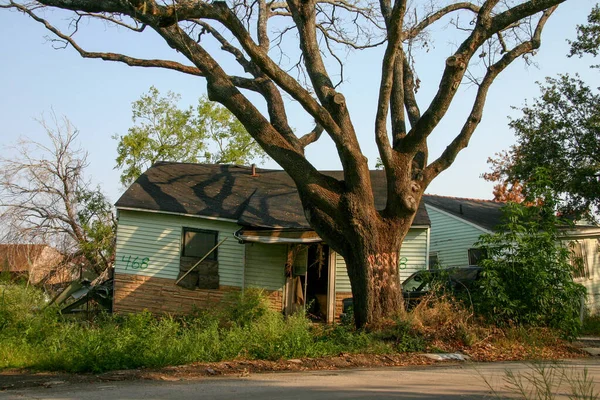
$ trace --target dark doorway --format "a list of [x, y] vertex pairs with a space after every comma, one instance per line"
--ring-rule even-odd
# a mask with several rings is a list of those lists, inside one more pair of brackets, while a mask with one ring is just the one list
[[314, 244], [309, 246], [307, 257], [306, 294], [307, 314], [311, 319], [321, 321], [327, 321], [328, 303], [329, 263], [329, 246], [322, 244]]

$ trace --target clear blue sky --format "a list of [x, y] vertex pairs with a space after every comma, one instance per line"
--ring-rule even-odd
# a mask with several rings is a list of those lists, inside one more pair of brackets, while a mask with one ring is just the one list
[[[124, 190], [119, 183], [119, 172], [115, 170], [116, 142], [110, 136], [126, 133], [131, 124], [131, 103], [154, 84], [162, 93], [170, 90], [182, 95], [182, 106], [195, 103], [198, 97], [205, 93], [204, 79], [165, 70], [134, 68], [121, 64], [81, 58], [74, 49], [55, 50], [44, 37], [50, 35], [41, 25], [21, 14], [0, 9], [0, 144], [3, 156], [10, 155], [10, 147], [21, 135], [43, 142], [46, 134], [34, 120], [52, 109], [58, 114], [67, 116], [80, 131], [81, 144], [89, 153], [88, 174], [114, 202]], [[479, 176], [488, 169], [485, 159], [514, 143], [514, 138], [507, 125], [509, 115], [517, 115], [510, 106], [518, 106], [538, 95], [536, 82], [563, 72], [580, 73], [591, 85], [598, 86], [598, 72], [589, 70], [590, 59], [567, 59], [568, 45], [565, 40], [575, 38], [575, 25], [584, 22], [595, 1], [591, 0], [569, 0], [558, 9], [546, 26], [541, 49], [534, 59], [537, 66], [527, 66], [521, 61], [513, 63], [499, 78], [491, 89], [483, 119], [468, 148], [461, 153], [453, 166], [437, 178], [428, 189], [428, 193], [475, 198], [491, 198], [491, 184], [485, 182]], [[376, 93], [380, 71], [377, 63], [381, 50], [351, 53], [347, 60], [348, 81], [341, 88], [348, 101], [364, 152], [374, 167], [377, 156], [373, 133]], [[133, 34], [98, 23], [80, 27], [80, 43], [88, 50], [121, 52], [138, 57], [177, 58], [177, 54], [152, 33]], [[454, 48], [453, 27], [447, 27], [436, 32], [434, 46], [429, 52], [421, 52], [416, 61], [422, 83], [418, 95], [423, 108], [437, 86], [444, 60]], [[460, 128], [471, 105], [474, 91], [465, 86], [461, 88], [447, 116], [430, 138], [430, 158], [439, 155]], [[331, 142], [327, 139], [308, 148], [308, 158], [320, 169], [339, 169], [340, 165]], [[299, 134], [311, 129], [312, 120], [292, 104], [290, 116]], [[278, 168], [273, 162], [267, 162], [263, 167]], [[49, 18], [62, 16], [49, 14]]]

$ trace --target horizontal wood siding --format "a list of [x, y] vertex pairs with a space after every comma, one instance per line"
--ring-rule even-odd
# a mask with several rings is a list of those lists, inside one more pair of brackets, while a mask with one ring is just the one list
[[271, 244], [251, 243], [246, 245], [246, 258], [245, 281], [246, 287], [258, 287], [269, 290], [282, 290], [285, 283], [285, 265], [287, 257], [287, 245], [277, 244]]
[[437, 252], [439, 263], [444, 267], [468, 265], [468, 249], [473, 248], [478, 239], [481, 234], [485, 233], [484, 228], [478, 228], [457, 218], [448, 215], [426, 205], [427, 212], [431, 221], [431, 225], [430, 252]]
[[[422, 228], [411, 228], [403, 242], [400, 253], [401, 260], [400, 271], [401, 282], [414, 272], [421, 269], [427, 268], [427, 233], [428, 229]], [[335, 286], [336, 292], [346, 293], [351, 292], [351, 288], [345, 262], [341, 255], [335, 253], [335, 265], [336, 269]]]
[[587, 307], [591, 314], [600, 314], [600, 239], [597, 238], [577, 239], [577, 241], [586, 247], [587, 263], [589, 270], [589, 277], [575, 279], [575, 282], [579, 283], [585, 286], [587, 290]]
[[340, 292], [347, 293], [351, 292], [351, 287], [349, 278], [346, 267], [345, 261], [341, 255], [337, 253], [334, 253], [335, 261], [335, 269], [336, 267], [335, 276], [335, 289], [336, 293]]
[[238, 243], [232, 234], [239, 228], [238, 224], [191, 217], [134, 211], [120, 210], [118, 223], [115, 268], [116, 273], [171, 279], [176, 279], [179, 271], [182, 229], [184, 227], [219, 231], [219, 241], [228, 238], [218, 249], [219, 275], [220, 285], [224, 286], [241, 287], [243, 279], [243, 256], [244, 246]]

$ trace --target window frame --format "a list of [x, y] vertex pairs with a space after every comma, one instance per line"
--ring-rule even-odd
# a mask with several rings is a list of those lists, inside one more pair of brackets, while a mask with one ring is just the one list
[[[180, 257], [190, 257], [199, 259], [204, 256], [187, 255], [185, 252], [186, 248], [186, 233], [190, 232], [204, 234], [214, 235], [214, 243], [211, 248], [217, 245], [219, 237], [219, 231], [206, 229], [187, 227], [182, 227], [181, 240], [181, 246]], [[204, 259], [207, 261], [218, 261], [218, 248], [215, 248], [209, 256]]]
[[484, 259], [486, 258], [485, 249], [480, 247], [472, 247], [467, 250], [468, 265], [475, 265], [479, 266], [479, 262]]

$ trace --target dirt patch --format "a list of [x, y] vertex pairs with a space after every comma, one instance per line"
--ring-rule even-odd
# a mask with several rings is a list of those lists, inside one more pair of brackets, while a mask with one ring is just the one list
[[[441, 363], [424, 357], [422, 353], [400, 353], [385, 355], [363, 354], [341, 354], [335, 357], [307, 358], [274, 361], [258, 360], [237, 360], [214, 363], [197, 363], [153, 369], [142, 369], [115, 371], [99, 374], [38, 373], [27, 370], [7, 370], [0, 372], [0, 391], [34, 387], [53, 387], [67, 384], [130, 380], [185, 381], [201, 379], [206, 377], [225, 376], [245, 377], [251, 374], [267, 372], [296, 372], [300, 371], [409, 366], [424, 366]], [[514, 361], [528, 359], [528, 350], [521, 345], [510, 348], [498, 348], [488, 342], [458, 350], [470, 357], [472, 361], [484, 362], [499, 361]], [[566, 345], [540, 349], [535, 359], [560, 359], [585, 357], [584, 353], [572, 346]], [[449, 361], [441, 361], [446, 364], [457, 362]]]

